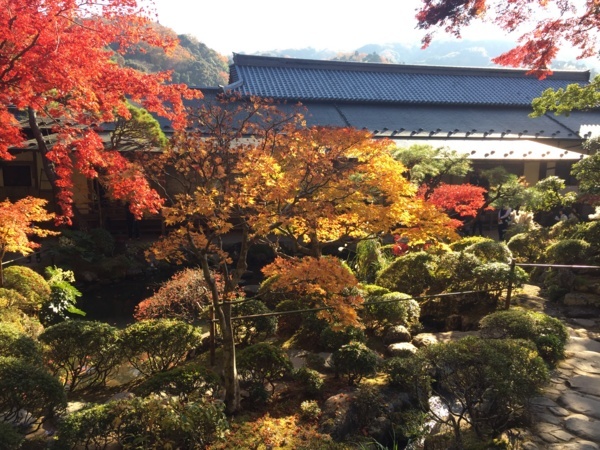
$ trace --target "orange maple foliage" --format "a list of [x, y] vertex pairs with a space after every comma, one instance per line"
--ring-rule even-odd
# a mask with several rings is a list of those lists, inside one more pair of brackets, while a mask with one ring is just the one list
[[[417, 13], [418, 27], [427, 30], [443, 27], [446, 31], [460, 37], [461, 29], [469, 25], [473, 19], [493, 22], [509, 33], [529, 27], [529, 31], [524, 32], [519, 39], [520, 45], [492, 60], [500, 65], [529, 68], [538, 76], [542, 78], [551, 73], [549, 69], [551, 61], [555, 58], [561, 45], [570, 44], [579, 51], [578, 59], [597, 55], [600, 45], [600, 35], [598, 31], [600, 24], [600, 6], [597, 0], [588, 0], [581, 2], [570, 0], [422, 0], [422, 9]], [[422, 41], [425, 48], [431, 42], [433, 33], [431, 30]], [[543, 17], [533, 21], [532, 27], [532, 17]]]
[[9, 200], [5, 200], [0, 203], [0, 286], [3, 286], [2, 266], [1, 264], [7, 252], [19, 253], [25, 255], [32, 253], [40, 244], [30, 240], [30, 236], [44, 237], [59, 234], [50, 230], [38, 227], [36, 223], [48, 221], [54, 218], [54, 214], [47, 212], [45, 208], [47, 200], [31, 197], [27, 197], [14, 203]]
[[[115, 151], [106, 151], [98, 132], [98, 124], [113, 121], [118, 117], [129, 117], [125, 98], [142, 104], [145, 108], [171, 120], [175, 129], [185, 126], [185, 112], [182, 98], [199, 96], [182, 85], [166, 85], [170, 73], [146, 74], [118, 65], [112, 61], [113, 52], [124, 53], [142, 43], [158, 46], [168, 51], [175, 43], [158, 35], [151, 26], [151, 16], [133, 0], [107, 0], [99, 3], [79, 0], [0, 0], [0, 158], [11, 159], [10, 148], [23, 146], [24, 137], [13, 113], [25, 114], [40, 149], [50, 163], [45, 165], [65, 218], [72, 216], [72, 175], [75, 168], [90, 178], [98, 177], [99, 171], [107, 173], [111, 184], [111, 192], [116, 199], [136, 200], [132, 209], [139, 217], [143, 210], [157, 211], [161, 203], [160, 198], [139, 175], [140, 170]], [[56, 142], [51, 148], [47, 147], [45, 131], [55, 134]]]
[[263, 268], [263, 273], [268, 277], [275, 276], [269, 288], [283, 292], [288, 292], [303, 296], [309, 307], [323, 307], [332, 309], [319, 311], [317, 316], [326, 320], [335, 327], [340, 329], [349, 325], [359, 326], [357, 310], [364, 300], [355, 288], [358, 286], [358, 281], [349, 268], [344, 266], [339, 259], [332, 257], [323, 257], [319, 258], [307, 257], [299, 259], [279, 258]]

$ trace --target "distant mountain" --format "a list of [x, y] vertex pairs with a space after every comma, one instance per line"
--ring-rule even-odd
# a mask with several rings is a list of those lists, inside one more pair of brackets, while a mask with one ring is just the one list
[[[169, 70], [173, 70], [172, 83], [184, 83], [192, 87], [225, 85], [228, 80], [228, 62], [226, 57], [209, 48], [192, 36], [186, 35], [177, 35], [179, 44], [172, 54], [166, 55], [164, 51], [154, 47], [144, 46], [142, 51], [137, 51], [118, 58], [119, 64], [145, 72], [152, 73]], [[174, 37], [175, 33], [172, 29], [156, 24], [157, 29], [166, 36]]]
[[[459, 40], [447, 41], [435, 41], [424, 51], [420, 47], [397, 43], [385, 44], [369, 44], [361, 47], [350, 53], [340, 53], [330, 50], [317, 50], [313, 48], [276, 50], [258, 53], [262, 55], [314, 59], [350, 61], [361, 62], [377, 62], [397, 64], [413, 64], [476, 67], [500, 67], [491, 62], [492, 58], [501, 54], [512, 48], [515, 44], [505, 41], [487, 40], [479, 41]], [[555, 61], [552, 68], [559, 69], [583, 70], [587, 69], [586, 65], [580, 62]]]

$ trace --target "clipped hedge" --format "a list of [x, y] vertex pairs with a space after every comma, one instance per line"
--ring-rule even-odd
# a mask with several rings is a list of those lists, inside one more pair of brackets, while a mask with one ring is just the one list
[[415, 253], [410, 253], [398, 258], [385, 269], [379, 273], [376, 279], [375, 284], [391, 291], [406, 293], [411, 296], [419, 296], [429, 289], [435, 282], [434, 274], [436, 269], [436, 256], [423, 252], [417, 252]]
[[274, 390], [274, 383], [292, 373], [292, 365], [284, 351], [280, 348], [268, 343], [258, 343], [243, 349], [238, 352], [237, 357], [237, 366], [240, 377], [245, 381], [258, 385], [263, 385], [268, 382]]
[[332, 360], [336, 373], [345, 377], [348, 381], [349, 385], [359, 384], [363, 377], [371, 375], [375, 372], [378, 365], [378, 359], [377, 354], [362, 343], [354, 342], [343, 346], [332, 354]]
[[25, 360], [33, 364], [42, 364], [42, 353], [41, 348], [37, 341], [20, 331], [16, 325], [9, 323], [0, 323], [0, 356], [7, 357], [13, 357]]

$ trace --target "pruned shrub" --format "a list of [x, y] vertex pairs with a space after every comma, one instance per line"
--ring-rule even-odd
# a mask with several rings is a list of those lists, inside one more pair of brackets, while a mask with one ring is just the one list
[[474, 255], [483, 263], [493, 262], [508, 263], [511, 261], [512, 255], [507, 245], [503, 242], [499, 242], [489, 239], [470, 245], [464, 249], [464, 253], [469, 253]]
[[58, 376], [71, 391], [82, 388], [90, 388], [104, 385], [109, 375], [114, 371], [121, 361], [121, 356], [118, 344], [118, 334], [117, 329], [103, 322], [75, 320], [68, 320], [49, 327], [39, 336], [39, 340], [44, 344], [44, 357], [48, 366], [52, 373]]
[[[496, 262], [487, 263], [475, 268], [472, 273], [472, 284], [470, 288], [474, 290], [482, 290], [489, 291], [489, 294], [496, 298], [500, 296], [503, 290], [507, 288], [510, 281], [514, 287], [519, 287], [529, 280], [528, 274], [520, 267], [516, 267], [512, 270], [509, 264]], [[469, 288], [467, 284], [464, 288]]]
[[449, 413], [446, 417], [434, 414], [433, 418], [438, 422], [451, 426], [458, 442], [464, 431], [462, 423], [468, 423], [479, 437], [495, 436], [507, 428], [511, 422], [522, 416], [530, 399], [539, 394], [540, 390], [549, 379], [548, 370], [531, 342], [525, 340], [505, 339], [483, 339], [470, 336], [456, 341], [431, 346], [423, 349], [426, 364], [433, 375], [432, 392], [438, 397]]
[[324, 383], [323, 379], [320, 374], [320, 373], [315, 370], [311, 369], [307, 367], [301, 367], [293, 372], [293, 378], [303, 387], [305, 394], [311, 397], [317, 396], [321, 393]]
[[[302, 325], [304, 316], [300, 314], [287, 314], [278, 316], [277, 323], [277, 333], [284, 336], [291, 335], [300, 329]], [[278, 312], [297, 311], [305, 308], [300, 300], [284, 300], [276, 305], [275, 311]]]
[[507, 244], [508, 247], [512, 253], [516, 261], [520, 262], [533, 263], [539, 260], [543, 257], [548, 242], [542, 238], [541, 233], [537, 232], [529, 232], [527, 233], [519, 233], [511, 237]]
[[[241, 343], [247, 345], [258, 339], [261, 335], [265, 338], [274, 335], [277, 329], [277, 324], [278, 320], [276, 316], [266, 316], [253, 318], [237, 319], [234, 322], [234, 332], [236, 336], [236, 340]], [[262, 302], [258, 300], [248, 300], [233, 306], [233, 315], [238, 317], [265, 314], [273, 312]]]
[[239, 351], [237, 355], [237, 366], [239, 375], [244, 381], [261, 385], [269, 383], [274, 391], [274, 383], [279, 380], [290, 374], [292, 370], [292, 366], [285, 352], [280, 348], [267, 343], [258, 343]]
[[159, 372], [165, 371], [183, 362], [190, 351], [201, 344], [201, 334], [199, 329], [183, 321], [168, 319], [154, 319], [141, 321], [130, 325], [120, 332], [122, 354], [139, 372], [146, 376]]
[[564, 357], [564, 349], [569, 337], [567, 329], [562, 322], [541, 312], [530, 311], [519, 308], [514, 308], [509, 310], [495, 312], [483, 318], [480, 322], [480, 335], [485, 338], [492, 338], [501, 339], [505, 338], [526, 339], [532, 341], [536, 346], [539, 354], [549, 365], [554, 366]]
[[459, 291], [470, 290], [472, 286], [473, 270], [482, 264], [480, 259], [473, 254], [465, 252], [449, 252], [440, 257], [435, 273], [436, 283], [443, 291]]
[[354, 341], [357, 342], [366, 342], [366, 336], [361, 328], [352, 326], [348, 326], [338, 330], [331, 327], [332, 326], [328, 326], [322, 330], [320, 337], [320, 347], [327, 351], [334, 351], [338, 349], [342, 346]]
[[377, 354], [362, 343], [354, 342], [343, 346], [332, 354], [332, 360], [336, 373], [347, 378], [349, 385], [359, 384], [363, 377], [371, 375], [375, 372], [378, 364], [378, 359]]
[[11, 266], [4, 269], [4, 289], [15, 290], [24, 297], [26, 303], [17, 303], [13, 305], [28, 314], [34, 314], [38, 312], [44, 303], [48, 301], [50, 296], [50, 287], [44, 278], [39, 274], [28, 267], [20, 266]]
[[138, 320], [155, 319], [165, 318], [182, 320], [189, 323], [193, 323], [199, 319], [204, 307], [212, 302], [209, 288], [205, 281], [201, 270], [188, 268], [175, 274], [159, 288], [157, 292], [137, 305], [133, 316]]
[[0, 357], [0, 420], [4, 422], [27, 425], [36, 422], [40, 425], [38, 420], [62, 410], [66, 405], [65, 393], [62, 384], [42, 367], [23, 360], [12, 357]]
[[208, 396], [217, 398], [221, 385], [220, 377], [212, 370], [196, 363], [192, 363], [177, 367], [165, 372], [160, 372], [153, 375], [136, 387], [134, 391], [137, 395], [146, 396], [163, 392], [172, 396], [178, 396], [183, 399], [204, 397]]
[[410, 329], [417, 325], [419, 321], [420, 311], [420, 307], [417, 301], [413, 300], [409, 295], [398, 292], [388, 292], [387, 289], [382, 288], [382, 294], [366, 294], [366, 300], [360, 313], [363, 321], [368, 330], [378, 332], [380, 332], [388, 326], [398, 325], [402, 325]]
[[546, 250], [545, 258], [548, 263], [571, 265], [569, 264], [586, 264], [590, 253], [590, 244], [584, 240], [578, 239], [564, 239], [549, 246]]
[[596, 220], [590, 222], [578, 224], [577, 228], [572, 237], [576, 239], [581, 239], [587, 242], [591, 245], [591, 249], [592, 253], [599, 257], [598, 253], [600, 250], [600, 220]]
[[122, 448], [131, 450], [140, 448], [154, 450], [173, 448], [196, 450], [205, 449], [210, 444], [223, 438], [228, 427], [223, 404], [217, 401], [203, 400], [192, 402], [182, 402], [176, 399], [152, 396], [145, 398], [135, 398], [89, 407], [71, 414], [60, 423], [57, 439], [57, 448], [65, 449], [88, 448], [105, 448], [111, 443], [118, 443]]
[[358, 279], [364, 282], [370, 283], [374, 282], [378, 272], [389, 264], [392, 258], [388, 257], [382, 249], [382, 245], [378, 239], [366, 239], [357, 243], [356, 248], [356, 256], [352, 264], [352, 267], [356, 274]]
[[42, 355], [41, 348], [37, 341], [20, 331], [17, 326], [9, 323], [0, 323], [0, 356], [7, 357], [15, 357], [29, 362], [33, 364], [41, 364], [42, 360]]
[[460, 252], [464, 250], [468, 247], [474, 244], [478, 244], [484, 242], [494, 242], [493, 239], [481, 236], [466, 236], [450, 244], [450, 249], [455, 252]]
[[426, 405], [430, 395], [431, 383], [431, 374], [428, 373], [427, 366], [419, 355], [412, 354], [406, 357], [394, 357], [385, 361], [384, 370], [387, 376], [389, 384], [400, 391], [408, 393], [412, 401], [417, 405]]
[[414, 296], [419, 296], [428, 290], [434, 282], [434, 275], [436, 268], [436, 256], [423, 252], [417, 252], [415, 253], [410, 253], [398, 258], [379, 274], [374, 284], [376, 284], [392, 291], [405, 293]]
[[19, 309], [15, 307], [0, 307], [0, 322], [8, 323], [12, 325], [21, 332], [35, 339], [36, 339], [43, 330], [43, 326], [37, 318], [37, 317], [27, 315]]
[[362, 429], [374, 423], [379, 418], [386, 415], [387, 409], [386, 400], [381, 393], [377, 386], [360, 386], [356, 391], [352, 403], [352, 420], [357, 429]]

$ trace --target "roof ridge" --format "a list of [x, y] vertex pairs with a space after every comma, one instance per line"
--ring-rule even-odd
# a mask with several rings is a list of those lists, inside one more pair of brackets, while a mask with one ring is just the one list
[[[358, 72], [403, 73], [451, 75], [490, 76], [515, 77], [520, 78], [525, 77], [530, 78], [533, 76], [528, 74], [529, 70], [525, 69], [486, 67], [442, 66], [429, 65], [369, 63], [345, 61], [322, 60], [254, 55], [249, 55], [234, 53], [232, 66], [280, 67], [302, 69], [338, 70]], [[577, 81], [589, 82], [591, 70], [554, 70], [552, 75], [548, 75], [547, 79], [566, 79]]]

